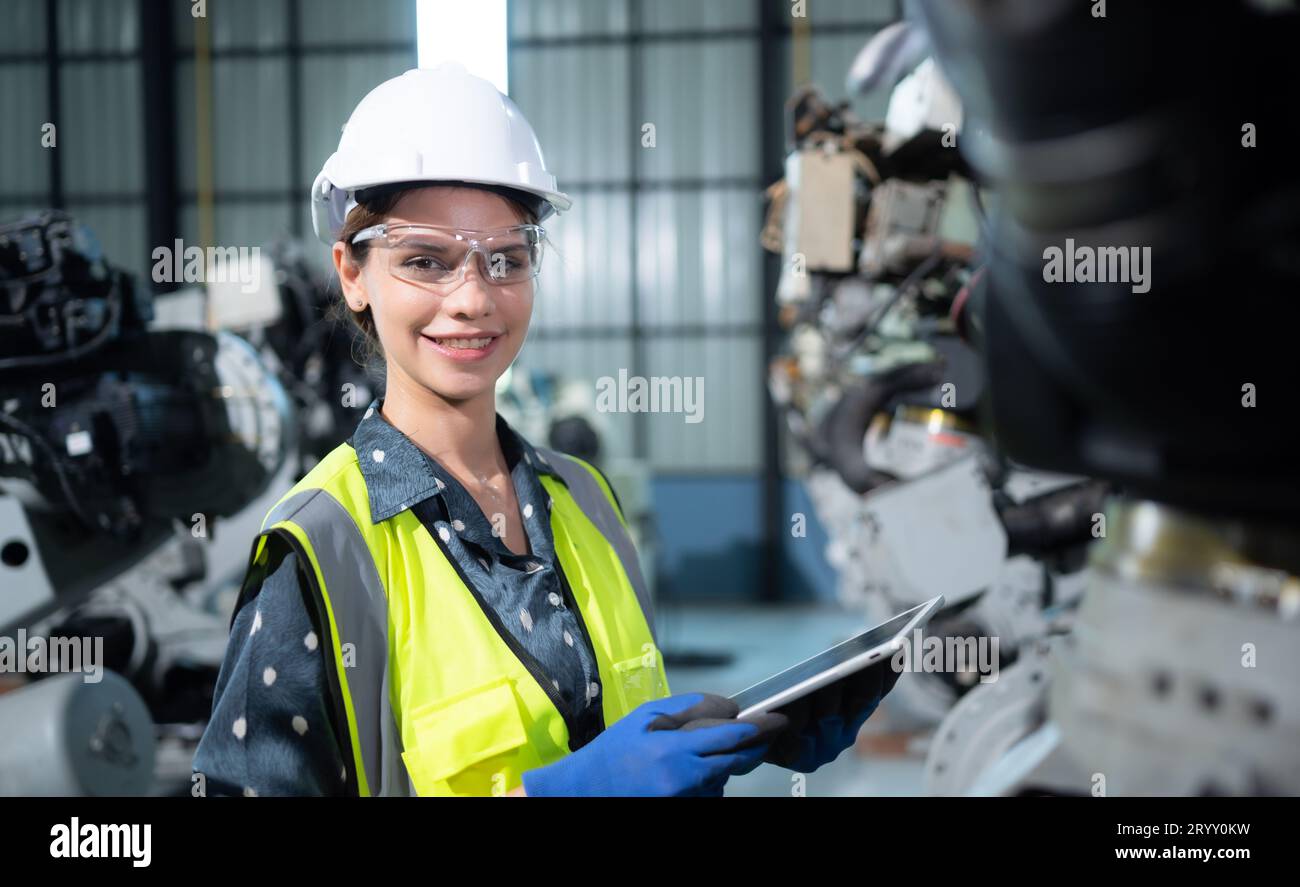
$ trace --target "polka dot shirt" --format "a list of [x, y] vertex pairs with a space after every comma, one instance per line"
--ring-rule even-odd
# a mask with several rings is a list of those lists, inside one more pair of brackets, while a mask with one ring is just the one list
[[[587, 741], [603, 728], [599, 672], [576, 608], [560, 578], [549, 517], [553, 504], [538, 474], [556, 476], [544, 457], [498, 416], [497, 431], [520, 508], [515, 515], [486, 515], [462, 484], [382, 417], [376, 400], [351, 438], [371, 501], [372, 520], [378, 521], [413, 507], [469, 581], [481, 601], [522, 650], [521, 658], [536, 670], [553, 699]], [[310, 593], [295, 555], [288, 553], [271, 569], [259, 592], [242, 606], [233, 623], [229, 644], [218, 678], [211, 718], [196, 752], [192, 770], [203, 775], [207, 795], [329, 795], [345, 793], [350, 758], [335, 735], [326, 685], [324, 644], [309, 608]], [[506, 521], [521, 521], [528, 549], [517, 555], [504, 544]]]

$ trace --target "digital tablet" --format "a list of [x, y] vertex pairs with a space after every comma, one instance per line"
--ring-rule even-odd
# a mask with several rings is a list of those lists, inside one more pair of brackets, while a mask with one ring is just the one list
[[892, 656], [901, 646], [912, 631], [925, 625], [944, 603], [944, 596], [938, 596], [745, 689], [730, 697], [741, 709], [738, 717], [775, 710], [836, 681]]

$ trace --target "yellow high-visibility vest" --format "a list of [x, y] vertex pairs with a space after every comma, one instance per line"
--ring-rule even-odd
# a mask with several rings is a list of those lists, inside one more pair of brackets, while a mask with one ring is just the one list
[[[309, 584], [322, 633], [336, 734], [348, 738], [346, 777], [349, 790], [358, 795], [501, 795], [520, 785], [523, 772], [557, 761], [593, 737], [576, 737], [557, 703], [559, 693], [532, 658], [503, 627], [414, 508], [373, 524], [365, 482], [352, 446], [343, 443], [331, 453], [272, 508], [256, 541], [240, 603], [256, 592], [267, 571], [271, 540], [283, 540], [309, 570]], [[560, 477], [538, 474], [552, 501], [550, 520], [560, 572], [595, 654], [601, 682], [595, 698], [607, 727], [640, 704], [669, 694], [662, 656], [646, 614], [647, 591], [623, 517], [602, 475], [582, 460], [536, 447]]]

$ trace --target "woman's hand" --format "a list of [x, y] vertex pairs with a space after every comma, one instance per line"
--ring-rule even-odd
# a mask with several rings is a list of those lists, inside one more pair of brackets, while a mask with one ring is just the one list
[[592, 742], [555, 763], [523, 774], [523, 790], [527, 796], [684, 796], [719, 795], [730, 776], [749, 772], [762, 763], [772, 726], [784, 727], [784, 718], [769, 715], [761, 722], [735, 720], [739, 710], [733, 701], [718, 696], [697, 693], [673, 696], [645, 703], [602, 732]]
[[862, 726], [897, 682], [899, 674], [887, 659], [841, 681], [837, 681], [781, 709], [790, 721], [790, 729], [772, 742], [763, 760], [799, 772], [810, 773], [837, 757], [845, 749], [853, 745]]

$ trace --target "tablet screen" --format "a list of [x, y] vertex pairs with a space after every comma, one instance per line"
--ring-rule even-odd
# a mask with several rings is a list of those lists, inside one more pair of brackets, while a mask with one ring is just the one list
[[[910, 609], [884, 623], [868, 630], [740, 692], [730, 698], [738, 704], [742, 712], [776, 696], [786, 690], [832, 669], [887, 643], [905, 629], [921, 609], [930, 606], [930, 602]], [[887, 660], [894, 651], [886, 649], [875, 661]]]

